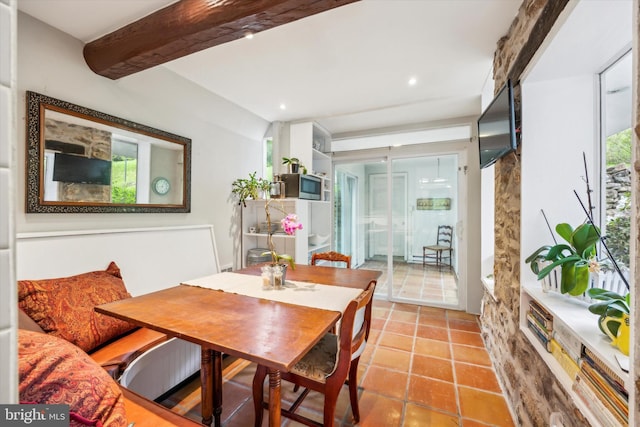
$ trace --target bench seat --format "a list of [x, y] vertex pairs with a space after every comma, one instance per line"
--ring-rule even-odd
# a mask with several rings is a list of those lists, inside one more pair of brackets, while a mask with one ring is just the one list
[[125, 399], [125, 408], [128, 422], [135, 427], [163, 427], [167, 426], [190, 427], [200, 427], [203, 425], [166, 408], [161, 405], [143, 397], [140, 395], [126, 388], [121, 386], [121, 390]]
[[168, 335], [146, 328], [139, 328], [129, 333], [120, 337], [101, 346], [97, 349], [89, 353], [90, 357], [106, 370], [112, 378], [118, 380], [129, 364], [139, 356], [151, 348], [167, 340]]

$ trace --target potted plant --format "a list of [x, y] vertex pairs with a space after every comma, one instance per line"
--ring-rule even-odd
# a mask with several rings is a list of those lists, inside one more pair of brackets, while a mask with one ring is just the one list
[[249, 178], [239, 178], [232, 182], [232, 192], [238, 199], [240, 204], [246, 207], [246, 199], [252, 199], [256, 200], [260, 198], [260, 193], [266, 191], [267, 195], [270, 188], [270, 182], [260, 177], [261, 178], [256, 177], [257, 173], [255, 171], [249, 175]]
[[300, 168], [302, 169], [302, 173], [306, 175], [307, 173], [307, 168], [301, 163], [300, 162], [298, 158], [293, 157], [291, 158], [283, 157], [282, 159], [283, 163], [281, 164], [288, 166], [290, 174], [291, 173], [299, 173]]
[[[566, 223], [556, 225], [556, 232], [568, 243], [562, 243], [552, 246], [546, 245], [541, 247], [529, 256], [525, 261], [540, 280], [547, 276], [554, 268], [561, 266], [561, 293], [576, 296], [583, 294], [587, 290], [589, 283], [589, 273], [597, 271], [599, 264], [596, 258], [596, 245], [600, 239], [599, 229], [590, 223], [583, 223], [574, 230], [572, 226]], [[545, 265], [541, 270], [540, 264]]]
[[598, 302], [591, 304], [588, 308], [590, 312], [599, 316], [598, 325], [601, 331], [612, 340], [612, 345], [618, 347], [623, 354], [629, 355], [629, 327], [630, 305], [630, 292], [623, 296], [614, 292], [600, 288], [592, 288], [587, 292], [590, 297]]

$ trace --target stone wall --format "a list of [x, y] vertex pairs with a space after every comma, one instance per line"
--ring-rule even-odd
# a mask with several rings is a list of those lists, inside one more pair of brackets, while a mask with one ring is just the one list
[[[483, 301], [482, 334], [516, 417], [516, 426], [548, 426], [551, 412], [562, 412], [565, 427], [589, 425], [534, 348], [519, 330], [520, 278], [520, 165], [517, 156], [507, 156], [498, 161], [495, 168], [495, 259], [494, 266], [495, 288], [495, 300], [487, 294]], [[515, 83], [514, 93], [517, 107], [521, 98], [518, 84], [519, 74], [538, 46], [532, 45], [532, 40], [542, 41], [548, 30], [557, 16], [558, 10], [553, 10], [555, 0], [525, 0], [507, 35], [499, 41], [494, 60], [494, 78], [498, 89], [510, 78]]]
[[[85, 157], [107, 160], [111, 161], [111, 132], [51, 119], [45, 119], [45, 141], [56, 141], [64, 145], [77, 147]], [[109, 203], [111, 199], [111, 185], [106, 185], [79, 183], [62, 182], [59, 184], [58, 197], [59, 201], [70, 202]], [[74, 150], [72, 154], [78, 154], [78, 150]]]

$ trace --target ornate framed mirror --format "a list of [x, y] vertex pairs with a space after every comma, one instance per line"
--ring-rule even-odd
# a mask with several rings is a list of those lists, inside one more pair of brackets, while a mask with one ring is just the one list
[[181, 213], [190, 212], [191, 139], [183, 137], [33, 92], [27, 90], [27, 158], [26, 181], [26, 213], [165, 213], [172, 212]]

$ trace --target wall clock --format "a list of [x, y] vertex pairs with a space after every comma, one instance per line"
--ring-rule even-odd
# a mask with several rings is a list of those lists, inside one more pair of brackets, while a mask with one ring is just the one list
[[152, 183], [152, 189], [156, 194], [161, 195], [165, 195], [170, 191], [171, 185], [170, 187], [170, 183], [167, 178], [161, 177], [157, 177]]

